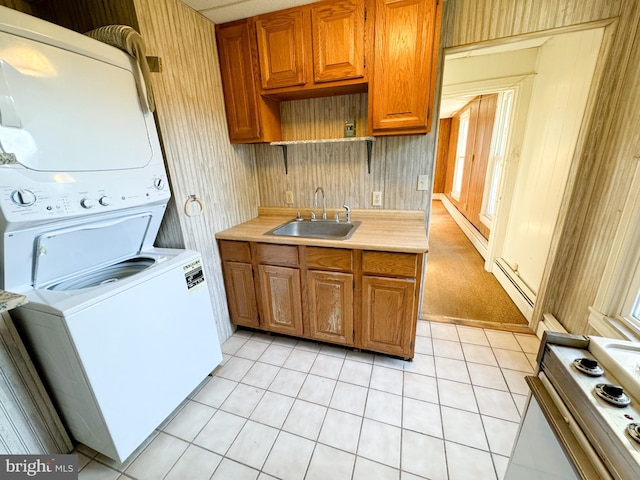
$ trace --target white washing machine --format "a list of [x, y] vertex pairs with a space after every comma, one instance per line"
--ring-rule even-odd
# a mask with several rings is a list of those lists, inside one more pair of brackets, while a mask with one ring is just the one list
[[153, 116], [140, 100], [144, 87], [137, 63], [125, 53], [78, 34], [0, 6], [0, 288], [26, 295], [30, 303], [11, 312], [12, 316], [72, 437], [114, 460], [124, 461], [223, 359], [200, 254], [193, 251], [153, 247], [170, 194]]

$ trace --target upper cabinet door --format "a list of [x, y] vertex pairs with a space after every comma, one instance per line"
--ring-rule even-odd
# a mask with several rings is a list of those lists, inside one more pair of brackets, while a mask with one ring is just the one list
[[304, 57], [304, 31], [303, 27], [304, 17], [302, 10], [289, 10], [284, 12], [262, 15], [256, 18], [256, 26], [260, 64], [262, 88], [266, 90], [305, 84]]
[[426, 133], [430, 128], [432, 110], [440, 20], [440, 7], [437, 0], [376, 0], [374, 64], [369, 86], [369, 97], [370, 133], [377, 134]]
[[281, 139], [280, 113], [279, 104], [272, 100], [261, 97], [258, 92], [257, 77], [257, 60], [255, 39], [253, 23], [248, 19], [216, 26], [216, 33], [221, 74], [229, 136], [231, 143], [248, 143], [277, 141]]
[[311, 15], [313, 47], [314, 82], [322, 82], [362, 78], [365, 71], [365, 13], [364, 0], [339, 0], [334, 2], [320, 4], [311, 9]]
[[256, 140], [260, 138], [261, 131], [257, 100], [257, 93], [252, 66], [252, 59], [250, 53], [250, 32], [249, 25], [246, 21], [220, 26], [216, 28], [219, 55], [230, 139], [235, 140]]

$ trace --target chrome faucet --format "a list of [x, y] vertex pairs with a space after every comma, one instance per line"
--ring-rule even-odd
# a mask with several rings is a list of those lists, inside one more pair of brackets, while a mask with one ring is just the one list
[[[317, 187], [314, 193], [314, 197], [313, 204], [314, 207], [317, 207], [318, 193], [319, 190], [322, 194], [322, 205], [323, 210], [322, 217], [323, 220], [326, 220], [327, 216], [326, 215], [326, 198], [325, 193], [322, 187]], [[315, 218], [315, 215], [312, 215], [312, 219]]]
[[349, 206], [345, 204], [343, 207], [346, 211], [346, 223], [350, 223], [350, 212], [351, 210]]

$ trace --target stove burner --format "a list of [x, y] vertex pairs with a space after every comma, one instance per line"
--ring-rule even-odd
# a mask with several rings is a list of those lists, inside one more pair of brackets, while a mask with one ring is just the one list
[[578, 358], [573, 361], [574, 367], [579, 371], [586, 374], [590, 376], [596, 377], [600, 376], [605, 372], [595, 359], [585, 358]]
[[624, 407], [629, 405], [630, 401], [629, 397], [625, 394], [622, 387], [609, 384], [597, 384], [595, 387], [595, 393], [601, 398], [607, 402], [615, 406], [620, 407]]
[[637, 442], [638, 443], [640, 443], [640, 425], [636, 423], [630, 423], [627, 427], [627, 432], [633, 440]]

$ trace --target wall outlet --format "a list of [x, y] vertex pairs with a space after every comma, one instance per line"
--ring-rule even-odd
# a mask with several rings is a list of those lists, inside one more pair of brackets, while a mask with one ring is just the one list
[[419, 191], [425, 191], [429, 189], [429, 176], [427, 175], [420, 175], [418, 176], [417, 189]]
[[292, 191], [286, 191], [285, 194], [285, 203], [288, 205], [293, 205], [294, 202], [293, 193]]
[[381, 207], [382, 205], [382, 192], [372, 192], [372, 206], [376, 207]]

